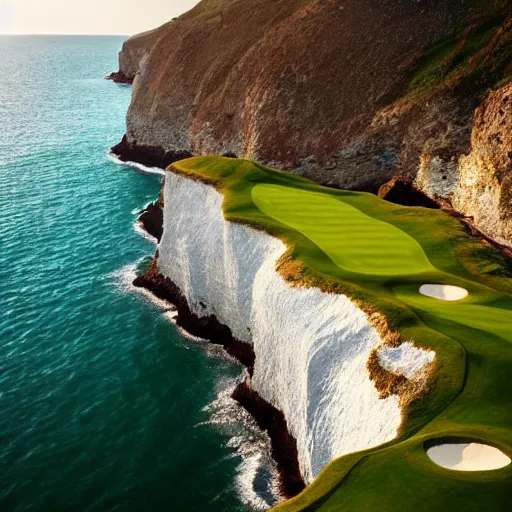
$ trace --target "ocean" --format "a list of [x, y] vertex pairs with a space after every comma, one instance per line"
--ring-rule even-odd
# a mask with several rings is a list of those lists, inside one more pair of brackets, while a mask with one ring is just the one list
[[2, 210], [0, 264], [0, 510], [18, 511], [39, 510], [66, 511], [104, 510], [233, 511], [267, 510], [276, 500], [274, 471], [269, 456], [268, 441], [228, 395], [244, 372], [218, 349], [182, 333], [172, 322], [173, 311], [130, 286], [135, 273], [148, 265], [156, 245], [135, 226], [137, 213], [158, 195], [162, 176], [115, 164], [107, 150], [122, 138], [131, 88], [106, 81], [103, 77], [117, 68], [117, 56], [123, 37], [0, 37], [0, 42], [0, 202]]

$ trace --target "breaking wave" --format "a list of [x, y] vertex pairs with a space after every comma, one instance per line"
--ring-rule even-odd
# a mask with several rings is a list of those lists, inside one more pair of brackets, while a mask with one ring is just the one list
[[128, 161], [128, 162], [121, 160], [116, 154], [111, 151], [107, 152], [107, 158], [115, 164], [117, 165], [129, 167], [134, 168], [142, 172], [147, 174], [151, 174], [163, 176], [165, 175], [165, 171], [163, 169], [156, 167], [149, 167], [139, 163], [135, 162]]
[[236, 402], [231, 396], [238, 383], [236, 379], [227, 379], [219, 383], [217, 398], [204, 409], [210, 415], [210, 419], [207, 423], [228, 431], [231, 436], [227, 444], [242, 460], [237, 468], [236, 487], [243, 503], [255, 510], [262, 511], [268, 510], [284, 499], [279, 490], [279, 476], [276, 465], [272, 457], [270, 439], [267, 434], [260, 430], [251, 415]]

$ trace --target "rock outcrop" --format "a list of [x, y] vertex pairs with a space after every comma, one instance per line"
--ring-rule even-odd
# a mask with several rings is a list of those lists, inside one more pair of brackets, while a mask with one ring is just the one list
[[121, 51], [119, 54], [119, 70], [113, 73], [106, 78], [119, 83], [132, 84], [138, 72], [142, 70], [147, 59], [153, 47], [165, 30], [172, 22], [169, 22], [161, 27], [134, 36], [124, 43]]
[[[510, 112], [486, 108], [506, 95], [506, 82], [511, 78], [512, 40], [511, 8], [507, 0], [283, 0], [275, 3], [267, 0], [203, 0], [192, 10], [155, 31], [127, 40], [120, 55], [120, 72], [134, 80], [132, 101], [127, 117], [127, 133], [119, 152], [127, 160], [158, 153], [161, 165], [171, 163], [177, 156], [203, 154], [235, 155], [301, 174], [327, 185], [375, 192], [384, 183], [397, 176], [412, 183], [431, 198], [449, 200], [459, 211], [474, 218], [475, 226], [501, 241], [512, 245], [511, 228], [506, 226], [507, 160], [493, 158], [492, 165], [482, 157], [481, 127], [477, 125], [484, 109], [491, 125], [511, 130]], [[489, 185], [493, 191], [493, 207], [472, 207], [472, 198]], [[498, 148], [496, 141], [484, 143], [494, 153]], [[479, 184], [472, 190], [475, 175]]]
[[159, 242], [161, 239], [163, 232], [163, 207], [159, 200], [151, 203], [142, 211], [140, 213], [137, 220], [146, 232], [153, 237]]
[[476, 111], [472, 139], [471, 154], [461, 156], [459, 163], [459, 183], [453, 194], [452, 202], [456, 210], [472, 218], [475, 225], [487, 235], [500, 243], [509, 244], [512, 240], [512, 84], [491, 93], [487, 99]]

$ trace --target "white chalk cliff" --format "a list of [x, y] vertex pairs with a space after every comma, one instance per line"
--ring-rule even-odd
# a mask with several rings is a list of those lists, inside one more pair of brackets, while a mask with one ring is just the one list
[[253, 344], [256, 360], [251, 386], [266, 400], [284, 413], [290, 431], [297, 441], [300, 468], [306, 483], [310, 483], [329, 461], [342, 455], [376, 446], [395, 438], [401, 422], [401, 412], [397, 395], [381, 400], [366, 367], [371, 352], [382, 344], [379, 334], [369, 323], [366, 315], [346, 296], [325, 293], [318, 289], [290, 287], [275, 269], [276, 261], [287, 249], [282, 242], [263, 232], [225, 220], [222, 210], [223, 195], [210, 186], [167, 171], [165, 187], [164, 231], [159, 252], [159, 271], [178, 285], [194, 313], [201, 317], [213, 313], [220, 322], [228, 325], [236, 338]]

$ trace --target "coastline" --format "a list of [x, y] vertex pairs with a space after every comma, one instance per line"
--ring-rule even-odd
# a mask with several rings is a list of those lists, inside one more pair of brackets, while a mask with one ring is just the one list
[[120, 142], [111, 148], [111, 153], [123, 163], [131, 162], [138, 163], [146, 167], [164, 169], [174, 162], [194, 156], [188, 150], [172, 151], [165, 151], [162, 147], [156, 146], [144, 146], [129, 142], [126, 133]]
[[[475, 224], [474, 219], [457, 212], [448, 201], [440, 199], [435, 201], [416, 189], [409, 183], [394, 179], [382, 185], [382, 186], [372, 194], [394, 204], [406, 206], [420, 206], [425, 208], [441, 210], [460, 222], [468, 236], [484, 243], [488, 246], [498, 251], [509, 261], [512, 269], [512, 247], [504, 244], [494, 239], [479, 229]], [[128, 143], [125, 134], [122, 140], [109, 151], [110, 158], [119, 165], [128, 165], [145, 172], [165, 176], [165, 169], [170, 165], [180, 160], [192, 157], [191, 153], [187, 151], [166, 151], [162, 148], [157, 146], [142, 146]], [[410, 201], [404, 201], [399, 198], [400, 194], [396, 192], [398, 184], [398, 192], [404, 192], [407, 188], [407, 193], [412, 196]], [[223, 157], [236, 158], [235, 154], [224, 154]], [[332, 185], [324, 185], [335, 189]]]
[[[152, 266], [148, 273], [135, 280], [134, 285], [143, 287], [150, 290], [156, 295], [160, 297], [167, 294], [166, 298], [175, 304], [179, 303], [183, 309], [182, 319], [177, 321], [178, 325], [190, 332], [224, 347], [228, 353], [244, 363], [251, 375], [254, 363], [254, 354], [251, 346], [235, 339], [231, 331], [226, 325], [222, 325], [214, 315], [205, 318], [197, 317], [191, 312], [183, 294], [175, 283], [159, 274], [157, 267], [158, 251]], [[236, 400], [252, 415], [261, 429], [267, 431], [271, 440], [272, 454], [277, 463], [280, 476], [282, 493], [287, 496], [292, 496], [303, 488], [303, 482], [298, 485], [294, 477], [294, 468], [298, 469], [297, 444], [290, 435], [283, 417], [283, 426], [278, 426], [273, 432], [271, 428], [279, 422], [280, 411], [270, 407], [250, 387], [250, 380], [246, 380], [237, 387], [232, 396]], [[458, 233], [462, 231], [461, 227], [456, 228], [453, 220], [449, 222], [446, 217], [443, 222], [451, 223], [451, 229]], [[198, 177], [192, 174], [190, 169], [177, 169], [186, 175], [188, 170], [193, 177], [206, 179], [199, 173]], [[242, 359], [248, 352], [252, 352], [253, 356], [248, 363]], [[182, 206], [182, 211], [187, 211], [190, 203], [184, 202]], [[315, 491], [309, 490], [306, 495], [314, 499]], [[197, 231], [201, 232], [201, 219], [196, 224]], [[400, 451], [407, 447], [398, 443], [396, 449]], [[292, 444], [283, 449], [286, 444], [286, 440], [291, 440]], [[417, 439], [411, 438], [407, 443], [415, 443]], [[213, 172], [213, 176], [206, 176], [212, 181], [216, 177]], [[265, 171], [258, 167], [253, 173]], [[187, 230], [192, 233], [196, 233], [195, 228]], [[195, 211], [200, 210], [200, 205], [196, 205]], [[170, 201], [166, 207], [175, 203]], [[180, 197], [189, 197], [182, 193]], [[204, 212], [200, 218], [206, 218]], [[222, 321], [227, 323], [225, 315]], [[375, 451], [376, 457], [381, 456]], [[423, 215], [418, 209], [418, 215]], [[241, 354], [236, 352], [241, 348]], [[166, 179], [168, 187], [170, 182]], [[439, 216], [441, 212], [433, 215]], [[174, 219], [174, 214], [169, 217]], [[162, 253], [163, 258], [167, 253]], [[206, 307], [200, 302], [201, 307]], [[175, 165], [186, 165], [181, 163]], [[201, 315], [201, 311], [196, 314]]]
[[[251, 377], [253, 373], [255, 356], [251, 345], [234, 338], [229, 327], [220, 323], [215, 316], [198, 317], [192, 313], [188, 304], [180, 289], [169, 279], [159, 274], [157, 267], [158, 251], [157, 251], [152, 267], [147, 273], [135, 279], [133, 285], [146, 289], [158, 298], [168, 301], [176, 307], [178, 313], [175, 320], [177, 325], [192, 335], [205, 339], [224, 348], [226, 352], [240, 362], [247, 370]], [[277, 465], [280, 478], [280, 488], [283, 495], [290, 499], [306, 488], [299, 467], [296, 439], [290, 435], [284, 415], [259, 396], [250, 386], [250, 376], [236, 387], [232, 396], [255, 420], [261, 430], [267, 432], [271, 440], [272, 455]], [[156, 226], [163, 221], [161, 199], [157, 199], [144, 210], [139, 219], [144, 216], [145, 220], [143, 227], [157, 238], [153, 231], [149, 231], [145, 224]], [[478, 234], [472, 233], [475, 238], [481, 238]]]
[[299, 468], [298, 455], [296, 441], [289, 431], [283, 413], [261, 398], [258, 393], [251, 389], [250, 380], [254, 369], [255, 355], [251, 345], [235, 338], [228, 327], [220, 323], [214, 315], [200, 318], [192, 312], [185, 298], [178, 287], [170, 279], [159, 274], [156, 265], [158, 250], [150, 270], [134, 280], [133, 285], [151, 292], [155, 296], [172, 304], [176, 309], [177, 315], [175, 319], [176, 324], [190, 334], [206, 340], [214, 344], [222, 346], [227, 353], [243, 365], [248, 373], [248, 377], [237, 386], [233, 392], [232, 396], [254, 419], [261, 430], [267, 432], [271, 441], [272, 455], [276, 463], [280, 479], [280, 490], [284, 497], [289, 498], [296, 496], [306, 487]]

